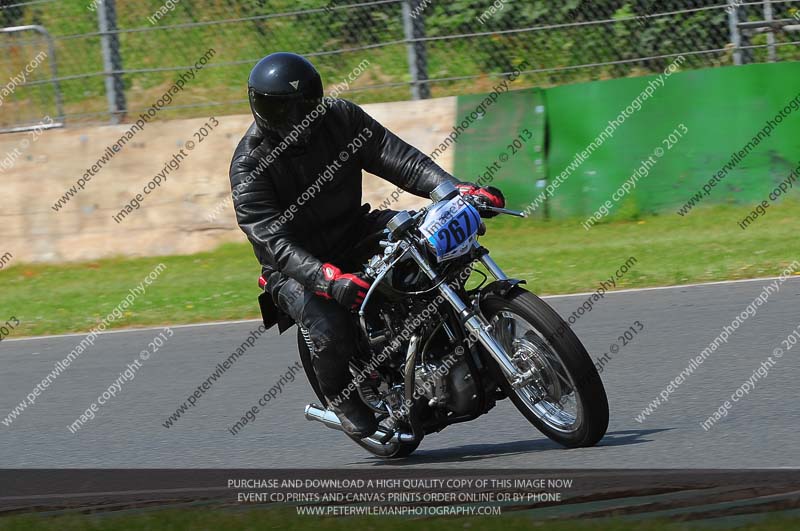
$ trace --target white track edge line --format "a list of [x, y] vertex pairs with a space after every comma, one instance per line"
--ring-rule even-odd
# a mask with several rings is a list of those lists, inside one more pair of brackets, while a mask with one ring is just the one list
[[[604, 296], [610, 295], [642, 292], [722, 285], [755, 282], [761, 282], [781, 279], [779, 276], [750, 279], [742, 279], [678, 285], [635, 288], [607, 291]], [[98, 333], [98, 335], [104, 335], [159, 330], [166, 327], [173, 328], [181, 328], [202, 327], [261, 322], [260, 318], [240, 320], [217, 321], [174, 325], [165, 324], [160, 326], [111, 330]], [[57, 338], [74, 337], [85, 337], [89, 332], [62, 334], [2, 339], [6, 343]], [[551, 299], [588, 296], [595, 295], [595, 291], [570, 294], [558, 294], [541, 296], [542, 299]], [[800, 279], [800, 276], [788, 276], [785, 280]]]

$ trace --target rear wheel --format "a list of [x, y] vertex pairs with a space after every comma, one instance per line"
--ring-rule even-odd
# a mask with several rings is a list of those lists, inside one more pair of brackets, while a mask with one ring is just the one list
[[[348, 436], [357, 444], [371, 453], [379, 457], [386, 458], [401, 458], [406, 457], [415, 451], [421, 441], [409, 442], [383, 443], [372, 438], [360, 439]], [[312, 364], [310, 351], [302, 330], [298, 326], [298, 347], [301, 360], [306, 375], [311, 386], [320, 402], [323, 407], [327, 407], [327, 400], [322, 392], [315, 372]]]
[[521, 374], [526, 375], [523, 381], [513, 386], [488, 353], [483, 352], [501, 387], [520, 412], [547, 437], [567, 447], [583, 447], [595, 445], [604, 435], [607, 429], [609, 417], [607, 397], [602, 382], [590, 357], [576, 335], [549, 305], [533, 294], [519, 287], [514, 287], [504, 296], [489, 294], [480, 305], [484, 315], [492, 325], [492, 334], [509, 355]]
[[376, 456], [388, 459], [394, 459], [407, 457], [414, 452], [419, 445], [420, 441], [411, 442], [411, 443], [406, 442], [388, 443], [385, 444], [371, 438], [363, 439], [358, 439], [350, 437], [357, 444]]

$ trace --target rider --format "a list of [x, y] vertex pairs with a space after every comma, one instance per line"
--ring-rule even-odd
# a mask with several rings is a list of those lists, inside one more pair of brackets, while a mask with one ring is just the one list
[[374, 433], [378, 426], [374, 414], [354, 392], [344, 400], [340, 394], [352, 380], [348, 362], [355, 340], [350, 312], [360, 305], [370, 284], [358, 272], [375, 249], [361, 248], [358, 244], [383, 228], [395, 212], [371, 210], [369, 204], [361, 204], [363, 169], [377, 175], [415, 195], [425, 197], [439, 184], [447, 180], [459, 186], [461, 193], [500, 208], [506, 203], [500, 190], [461, 183], [422, 153], [390, 132], [353, 102], [324, 97], [321, 79], [313, 64], [297, 54], [279, 52], [261, 59], [251, 71], [248, 83], [249, 104], [255, 120], [237, 146], [229, 169], [237, 222], [247, 236], [263, 269], [259, 284], [266, 290], [262, 297], [311, 334], [313, 367], [329, 408], [338, 416], [345, 432], [360, 439]]

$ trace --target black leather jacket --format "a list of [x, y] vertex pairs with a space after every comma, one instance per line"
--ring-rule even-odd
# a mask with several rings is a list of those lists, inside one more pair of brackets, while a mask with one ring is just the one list
[[358, 243], [352, 240], [357, 226], [370, 207], [362, 204], [362, 169], [372, 173], [415, 195], [425, 197], [445, 179], [458, 184], [456, 179], [434, 163], [431, 159], [390, 132], [354, 103], [344, 100], [330, 100], [327, 110], [312, 134], [308, 148], [299, 155], [271, 144], [253, 123], [236, 148], [230, 168], [230, 177], [237, 220], [253, 246], [256, 256], [266, 272], [279, 271], [312, 290], [318, 283], [321, 265]]

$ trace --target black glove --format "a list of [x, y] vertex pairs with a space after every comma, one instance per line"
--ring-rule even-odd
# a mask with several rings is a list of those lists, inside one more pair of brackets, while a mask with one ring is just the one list
[[498, 208], [504, 208], [506, 203], [503, 193], [497, 188], [492, 186], [484, 187], [480, 187], [471, 183], [460, 183], [457, 187], [462, 196], [471, 200], [480, 211], [481, 217], [490, 218], [498, 215], [498, 213], [480, 209], [481, 206], [490, 206]]
[[371, 284], [359, 275], [349, 273], [343, 274], [340, 269], [333, 265], [327, 263], [322, 265], [320, 272], [321, 277], [316, 284], [315, 294], [327, 299], [333, 299], [343, 306], [350, 309], [357, 309], [362, 303]]

